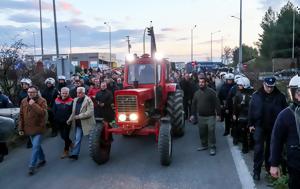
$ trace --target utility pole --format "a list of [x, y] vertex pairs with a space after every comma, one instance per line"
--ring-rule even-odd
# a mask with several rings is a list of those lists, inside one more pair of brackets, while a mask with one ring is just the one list
[[126, 36], [127, 40], [128, 48], [128, 53], [130, 54], [131, 45], [130, 42], [130, 38], [129, 40], [130, 36]]
[[193, 62], [193, 30], [198, 26], [196, 25], [195, 24], [191, 30], [191, 62]]
[[238, 70], [239, 72], [242, 64], [242, 0], [240, 0], [240, 30], [239, 39], [240, 37], [239, 42], [239, 59], [238, 66]]
[[40, 28], [41, 42], [41, 51], [42, 61], [43, 59], [44, 54], [43, 45], [43, 34], [42, 19], [42, 13], [41, 4], [41, 0], [39, 0], [39, 4], [40, 18]]

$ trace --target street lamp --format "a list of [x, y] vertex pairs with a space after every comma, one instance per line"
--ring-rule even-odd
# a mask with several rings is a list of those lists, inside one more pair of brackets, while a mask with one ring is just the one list
[[240, 0], [240, 17], [232, 16], [230, 17], [234, 18], [239, 19], [240, 23], [239, 39], [239, 60], [237, 66], [237, 70], [239, 73], [242, 62], [242, 0]]
[[211, 62], [213, 62], [212, 59], [212, 36], [217, 33], [221, 32], [221, 30], [219, 30], [215, 32], [211, 32]]
[[35, 37], [35, 32], [28, 29], [25, 29], [28, 31], [32, 33], [33, 35], [33, 41], [34, 55], [34, 61], [35, 59], [36, 54], [36, 50]]
[[69, 58], [71, 63], [72, 46], [72, 42], [71, 39], [72, 41], [71, 34], [71, 29], [67, 26], [65, 26], [66, 30], [70, 31], [69, 32]]
[[111, 59], [111, 26], [108, 22], [104, 22], [104, 24], [108, 26], [109, 30], [109, 49], [110, 63], [109, 62], [110, 65], [110, 69], [111, 67], [112, 62]]
[[193, 62], [193, 31], [196, 27], [198, 25], [194, 25], [192, 29], [191, 30], [191, 62]]
[[41, 42], [41, 51], [42, 61], [44, 56], [43, 43], [43, 34], [42, 19], [42, 11], [41, 4], [41, 0], [39, 0], [39, 5], [40, 19], [40, 28]]
[[296, 13], [299, 9], [299, 7], [295, 7], [295, 10], [293, 12], [293, 32], [292, 36], [293, 34], [292, 38], [293, 42], [292, 40], [292, 60], [294, 63], [294, 54], [295, 40], [295, 15]]

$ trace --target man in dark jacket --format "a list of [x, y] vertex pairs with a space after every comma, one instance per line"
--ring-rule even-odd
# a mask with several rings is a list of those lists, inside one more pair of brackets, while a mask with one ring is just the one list
[[271, 175], [276, 178], [280, 177], [280, 172], [279, 165], [282, 159], [282, 153], [284, 144], [286, 146], [287, 154], [287, 160], [289, 179], [289, 189], [300, 189], [300, 77], [297, 75], [292, 78], [289, 84], [289, 91], [290, 99], [294, 101], [289, 107], [280, 112], [277, 118], [272, 132], [271, 143], [271, 151], [270, 162], [271, 166], [270, 171]]
[[[8, 149], [6, 145], [6, 142], [0, 142], [0, 164], [3, 161], [4, 157], [4, 156], [8, 154]], [[8, 96], [7, 98], [5, 95], [4, 96], [0, 90], [0, 108], [8, 108], [10, 103], [9, 102]]]
[[181, 80], [179, 84], [181, 89], [182, 89], [184, 94], [183, 98], [183, 102], [185, 115], [185, 119], [188, 119], [191, 115], [191, 103], [193, 96], [193, 91], [194, 89], [193, 82], [190, 77], [188, 73], [186, 73], [183, 80]]
[[225, 130], [223, 136], [227, 136], [230, 132], [232, 121], [232, 109], [228, 105], [226, 102], [228, 96], [231, 89], [235, 84], [234, 83], [234, 76], [232, 73], [228, 73], [225, 77], [226, 81], [222, 86], [219, 92], [218, 97], [220, 101], [222, 112], [223, 116], [224, 114], [225, 124]]
[[105, 118], [104, 119], [105, 121], [110, 122], [114, 119], [114, 112], [111, 105], [113, 102], [113, 96], [111, 92], [107, 89], [107, 84], [106, 82], [102, 82], [101, 85], [101, 89], [96, 95], [95, 99], [96, 103], [96, 108], [99, 110], [97, 111], [99, 115], [95, 115], [95, 117]]
[[42, 93], [42, 97], [47, 100], [48, 114], [48, 120], [52, 129], [52, 135], [50, 136], [54, 137], [57, 136], [58, 128], [55, 127], [54, 121], [54, 117], [52, 109], [55, 102], [55, 100], [59, 94], [57, 89], [55, 87], [55, 80], [52, 78], [48, 78], [45, 80], [46, 88]]
[[261, 167], [265, 160], [265, 167], [267, 172], [269, 172], [270, 166], [269, 160], [270, 152], [270, 143], [273, 126], [279, 112], [283, 110], [287, 105], [286, 99], [284, 95], [276, 88], [275, 84], [276, 80], [275, 77], [268, 77], [264, 79], [262, 88], [255, 92], [252, 97], [249, 108], [249, 123], [248, 123], [250, 131], [253, 132], [254, 130], [254, 159], [253, 180], [260, 180]]
[[71, 126], [67, 124], [67, 120], [68, 120], [72, 112], [72, 104], [73, 100], [69, 95], [69, 90], [67, 87], [63, 87], [60, 92], [60, 96], [55, 99], [55, 102], [53, 106], [54, 122], [56, 126], [54, 126], [60, 130], [61, 138], [64, 140], [65, 144], [64, 151], [61, 157], [62, 159], [68, 157], [69, 155], [69, 148], [71, 147], [72, 143], [72, 142], [69, 137]]
[[197, 115], [198, 119], [199, 131], [201, 142], [201, 147], [198, 148], [198, 151], [206, 150], [206, 149], [210, 148], [210, 152], [209, 152], [212, 156], [216, 154], [216, 148], [215, 144], [216, 144], [215, 132], [216, 118], [216, 114], [218, 115], [217, 119], [219, 120], [220, 108], [220, 104], [218, 99], [214, 90], [208, 87], [207, 86], [207, 82], [205, 77], [200, 77], [199, 80], [199, 88], [200, 88], [195, 94], [193, 98], [192, 105], [192, 115], [190, 118], [191, 122], [194, 118], [194, 115]]

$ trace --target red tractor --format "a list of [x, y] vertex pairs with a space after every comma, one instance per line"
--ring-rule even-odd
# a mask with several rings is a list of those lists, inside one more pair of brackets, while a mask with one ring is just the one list
[[172, 155], [172, 136], [183, 136], [185, 124], [183, 106], [183, 93], [178, 88], [177, 84], [169, 82], [169, 73], [171, 65], [166, 59], [158, 59], [154, 58], [155, 46], [155, 40], [153, 32], [153, 27], [151, 27], [152, 36], [151, 52], [152, 56], [145, 54], [140, 57], [132, 56], [126, 59], [125, 67], [124, 82], [123, 84], [125, 89], [116, 91], [114, 96], [115, 112], [115, 116], [116, 124], [113, 126], [105, 122], [97, 121], [96, 127], [90, 132], [89, 144], [90, 154], [93, 160], [99, 164], [103, 164], [109, 160], [112, 138], [112, 134], [126, 135], [147, 135], [154, 134], [158, 143], [158, 148], [161, 164], [167, 166], [171, 163]]

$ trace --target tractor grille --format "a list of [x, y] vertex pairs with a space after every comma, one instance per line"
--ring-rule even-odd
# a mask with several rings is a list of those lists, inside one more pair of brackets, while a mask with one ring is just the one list
[[139, 111], [137, 109], [137, 96], [127, 95], [120, 95], [116, 97], [118, 112], [125, 112], [123, 113], [131, 112], [135, 112]]

